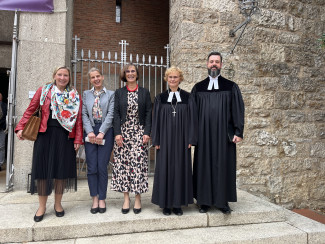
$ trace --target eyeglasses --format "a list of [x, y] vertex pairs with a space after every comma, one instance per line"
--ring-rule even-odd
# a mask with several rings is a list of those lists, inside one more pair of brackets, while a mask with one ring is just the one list
[[137, 71], [135, 70], [127, 70], [124, 72], [129, 73], [135, 73]]
[[177, 76], [168, 76], [169, 79], [176, 79], [180, 77]]

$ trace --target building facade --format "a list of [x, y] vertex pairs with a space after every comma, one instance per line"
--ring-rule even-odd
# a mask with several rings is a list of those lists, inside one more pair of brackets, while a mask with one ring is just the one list
[[[234, 81], [239, 85], [245, 101], [246, 111], [244, 141], [238, 146], [237, 165], [238, 187], [259, 196], [289, 208], [298, 207], [325, 207], [325, 112], [324, 108], [325, 72], [325, 52], [319, 48], [317, 40], [325, 31], [325, 2], [320, 0], [300, 1], [284, 0], [259, 0], [259, 12], [254, 14], [233, 54], [229, 53], [236, 41], [236, 37], [230, 37], [229, 32], [246, 19], [239, 11], [239, 1], [213, 0], [170, 0], [166, 11], [160, 5], [153, 7], [161, 1], [136, 1], [132, 0], [112, 1], [114, 6], [109, 5], [111, 1], [84, 1], [54, 0], [56, 11], [52, 14], [20, 13], [20, 42], [18, 50], [17, 91], [16, 114], [20, 119], [29, 102], [27, 91], [35, 89], [49, 80], [54, 66], [64, 63], [69, 65], [72, 58], [72, 36], [78, 35], [80, 47], [87, 49], [118, 50], [116, 43], [123, 39], [129, 39], [129, 51], [133, 53], [141, 53], [141, 49], [148, 50], [148, 54], [165, 55], [160, 52], [159, 46], [168, 40], [171, 48], [171, 65], [176, 65], [185, 71], [183, 89], [190, 91], [194, 84], [207, 76], [206, 63], [207, 54], [213, 50], [222, 52], [224, 56], [223, 76]], [[15, 188], [24, 189], [27, 183], [27, 175], [30, 170], [32, 142], [15, 142], [14, 162], [15, 168]], [[163, 34], [151, 27], [152, 21], [145, 18], [152, 14], [158, 22], [168, 24], [168, 31], [164, 30]], [[121, 23], [116, 22], [116, 9], [120, 4]], [[160, 37], [153, 41], [147, 37], [154, 32]], [[104, 31], [107, 26], [113, 26], [111, 33]], [[141, 14], [141, 10], [145, 10], [146, 14]], [[169, 23], [164, 19], [169, 17]]]

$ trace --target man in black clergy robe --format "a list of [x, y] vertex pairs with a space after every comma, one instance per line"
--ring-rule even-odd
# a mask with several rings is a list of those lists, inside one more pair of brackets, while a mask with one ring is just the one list
[[232, 211], [229, 206], [228, 202], [237, 202], [236, 185], [236, 143], [242, 141], [244, 126], [244, 104], [241, 93], [237, 84], [221, 76], [220, 73], [222, 66], [222, 55], [218, 52], [211, 52], [208, 56], [207, 66], [209, 77], [198, 83], [192, 88], [192, 93], [195, 97], [198, 113], [199, 124], [198, 131], [198, 142], [195, 148], [193, 171], [193, 193], [199, 207], [199, 212], [206, 213], [212, 205], [227, 215]]

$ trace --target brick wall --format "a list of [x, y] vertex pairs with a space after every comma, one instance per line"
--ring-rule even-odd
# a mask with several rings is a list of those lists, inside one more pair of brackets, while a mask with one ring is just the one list
[[128, 41], [127, 52], [129, 53], [142, 55], [143, 54], [149, 55], [167, 56], [164, 47], [169, 41], [169, 5], [168, 0], [122, 0], [121, 17], [121, 23], [116, 23], [115, 18], [116, 4], [116, 0], [74, 0], [74, 28], [73, 35], [77, 35], [81, 39], [78, 43], [78, 47], [91, 50], [120, 52], [122, 48], [118, 44], [122, 39]]

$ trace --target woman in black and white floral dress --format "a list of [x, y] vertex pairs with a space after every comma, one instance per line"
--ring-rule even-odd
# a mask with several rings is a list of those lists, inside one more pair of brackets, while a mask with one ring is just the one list
[[121, 70], [121, 80], [126, 81], [126, 86], [115, 91], [114, 118], [114, 132], [115, 136], [114, 155], [113, 173], [112, 177], [111, 186], [112, 190], [124, 193], [124, 202], [121, 213], [125, 214], [129, 212], [130, 204], [129, 192], [135, 193], [135, 201], [133, 210], [136, 215], [141, 212], [141, 194], [148, 191], [148, 143], [150, 138], [151, 124], [151, 115], [152, 105], [149, 90], [138, 86], [137, 81], [139, 77], [138, 69], [132, 64], [128, 64]]

